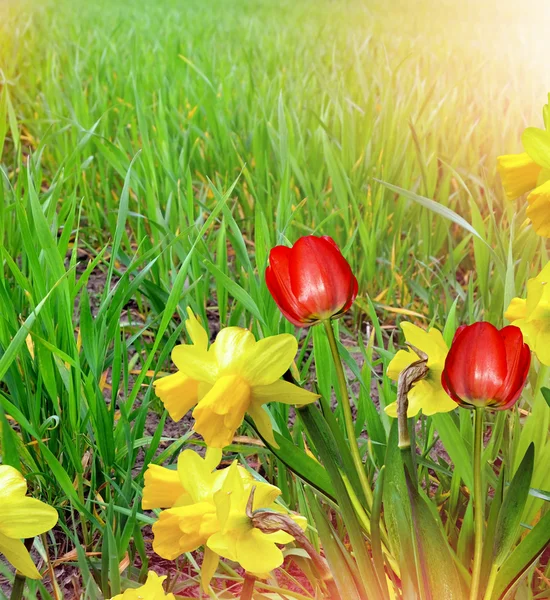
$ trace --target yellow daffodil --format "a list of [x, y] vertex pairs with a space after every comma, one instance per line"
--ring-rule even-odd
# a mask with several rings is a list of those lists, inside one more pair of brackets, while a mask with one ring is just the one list
[[513, 200], [526, 193], [530, 192], [527, 199], [528, 203], [527, 214], [537, 234], [546, 237], [550, 237], [550, 132], [534, 128], [529, 128], [524, 131], [522, 141], [526, 152], [512, 155], [504, 155], [497, 158], [497, 165], [506, 194], [509, 200]]
[[57, 511], [52, 507], [38, 500], [26, 496], [27, 488], [26, 481], [21, 473], [11, 466], [0, 465], [0, 553], [21, 573], [25, 576], [32, 579], [39, 579], [41, 575], [36, 568], [22, 540], [24, 538], [32, 538], [49, 530], [54, 527], [58, 519]]
[[[180, 420], [189, 410], [195, 406], [198, 400], [198, 392], [199, 382], [181, 372], [181, 366], [177, 358], [173, 353], [172, 358], [179, 370], [178, 372], [159, 379], [154, 382], [155, 391], [157, 395], [163, 403], [171, 418], [176, 422]], [[187, 309], [188, 317], [186, 324], [186, 328], [193, 345], [202, 350], [206, 351], [208, 346], [208, 332], [202, 327], [190, 308]]]
[[537, 277], [528, 280], [526, 298], [513, 298], [504, 316], [512, 323], [521, 329], [525, 341], [543, 364], [550, 366], [550, 262], [542, 270]]
[[[206, 545], [216, 554], [239, 563], [246, 571], [259, 575], [267, 573], [280, 566], [284, 559], [282, 551], [277, 545], [292, 542], [294, 538], [283, 530], [272, 533], [265, 533], [254, 527], [251, 520], [245, 513], [250, 496], [251, 489], [238, 473], [235, 462], [230, 468], [221, 490], [215, 496], [220, 528], [218, 532], [209, 537]], [[281, 492], [277, 487], [265, 485], [261, 487], [256, 487], [253, 510], [268, 508], [282, 510], [272, 504]], [[297, 516], [296, 522], [305, 528], [305, 519]]]
[[222, 448], [230, 444], [246, 413], [252, 417], [259, 431], [271, 444], [275, 444], [270, 417], [263, 405], [272, 401], [302, 405], [315, 401], [318, 396], [280, 379], [290, 366], [297, 352], [297, 341], [292, 335], [282, 334], [256, 341], [251, 331], [237, 327], [231, 327], [221, 330], [215, 341], [209, 349], [199, 344], [178, 346], [173, 349], [172, 358], [184, 376], [199, 382], [198, 391], [199, 402], [193, 412], [195, 420], [194, 429], [202, 436], [209, 447]]
[[[401, 326], [407, 342], [425, 353], [428, 357], [427, 365], [429, 370], [427, 376], [414, 384], [408, 395], [409, 404], [407, 413], [409, 418], [417, 415], [420, 410], [426, 415], [432, 415], [438, 413], [448, 412], [456, 408], [457, 404], [448, 396], [441, 384], [441, 377], [444, 367], [448, 349], [441, 332], [432, 327], [428, 332], [411, 323], [403, 322]], [[420, 358], [412, 349], [398, 351], [388, 366], [387, 373], [388, 377], [397, 381], [401, 372]], [[385, 407], [385, 412], [392, 417], [397, 417], [397, 403], [395, 402]]]
[[220, 489], [225, 475], [225, 470], [215, 471], [221, 459], [221, 450], [210, 450], [204, 459], [192, 450], [185, 450], [178, 458], [177, 482], [168, 468], [150, 465], [145, 475], [145, 486], [142, 504], [144, 508], [169, 508], [160, 513], [159, 519], [153, 526], [154, 541], [153, 548], [158, 555], [169, 560], [173, 560], [185, 552], [193, 551], [205, 543], [209, 536], [219, 528], [213, 496], [216, 491]]
[[155, 572], [149, 571], [148, 574], [146, 583], [138, 588], [128, 589], [123, 593], [115, 596], [110, 600], [175, 600], [174, 594], [165, 592], [162, 585], [167, 576], [158, 576]]
[[[185, 552], [191, 552], [206, 544], [209, 538], [220, 530], [219, 514], [214, 495], [221, 490], [230, 472], [234, 474], [241, 482], [244, 493], [250, 495], [251, 487], [256, 486], [255, 507], [265, 506], [266, 498], [270, 499], [269, 504], [280, 494], [280, 490], [264, 482], [256, 481], [249, 472], [235, 462], [230, 468], [215, 470], [221, 459], [221, 450], [209, 448], [204, 459], [194, 451], [186, 450], [179, 455], [177, 471], [150, 464], [145, 475], [145, 484], [142, 504], [144, 509], [165, 508], [152, 528], [154, 533], [153, 550], [160, 556], [169, 560], [173, 560]], [[201, 575], [202, 585], [206, 588], [217, 567], [219, 559], [218, 555], [206, 546]]]

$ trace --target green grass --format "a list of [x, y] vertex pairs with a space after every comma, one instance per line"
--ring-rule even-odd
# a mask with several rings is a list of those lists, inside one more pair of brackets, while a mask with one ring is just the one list
[[[3, 462], [21, 461], [39, 495], [60, 510], [62, 528], [70, 541], [81, 540], [104, 559], [78, 557], [90, 598], [100, 597], [94, 578], [104, 594], [117, 592], [116, 565], [126, 552], [148, 561], [141, 526], [149, 521], [138, 512], [143, 468], [134, 469], [138, 455], [147, 461], [173, 457], [186, 439], [164, 438], [161, 426], [151, 436], [145, 428], [147, 414], [157, 406], [151, 384], [153, 371], [167, 369], [170, 349], [181, 337], [183, 312], [188, 304], [204, 318], [214, 309], [222, 325], [251, 326], [258, 336], [288, 331], [262, 281], [270, 246], [313, 232], [331, 235], [344, 249], [359, 279], [360, 297], [353, 311], [353, 331], [364, 331], [364, 321], [374, 322], [377, 333], [375, 366], [388, 364], [388, 335], [400, 317], [394, 309], [417, 312], [416, 319], [443, 327], [451, 310], [459, 323], [484, 318], [502, 325], [504, 308], [548, 259], [547, 245], [526, 225], [523, 203], [506, 203], [496, 171], [497, 155], [518, 151], [522, 128], [542, 125], [541, 110], [550, 88], [544, 57], [548, 52], [535, 13], [502, 8], [498, 15], [469, 3], [460, 8], [426, 0], [420, 10], [415, 3], [306, 0], [275, 2], [246, 0], [21, 2], [0, 1], [0, 238], [2, 261], [0, 285], [0, 414]], [[474, 226], [480, 238], [381, 183], [402, 187], [451, 209]], [[360, 421], [385, 444], [389, 420], [375, 417], [364, 389], [359, 399]], [[364, 378], [377, 378], [383, 404], [395, 394], [389, 381], [366, 368]], [[300, 488], [287, 485], [285, 500], [305, 502]], [[507, 456], [515, 457], [520, 433], [507, 440]], [[547, 415], [532, 435], [546, 439]], [[277, 423], [286, 432], [286, 411], [276, 409]], [[102, 289], [85, 291], [99, 272]], [[50, 554], [69, 551], [51, 541]], [[263, 456], [269, 474], [278, 466]], [[245, 446], [233, 448], [233, 453], [256, 451]], [[305, 378], [310, 365], [298, 364]]]

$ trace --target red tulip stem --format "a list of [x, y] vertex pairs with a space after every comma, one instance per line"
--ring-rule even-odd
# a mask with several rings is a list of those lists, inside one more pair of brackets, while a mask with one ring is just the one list
[[345, 425], [350, 449], [354, 463], [369, 510], [371, 509], [373, 502], [373, 495], [361, 456], [355, 432], [350, 399], [348, 392], [347, 383], [340, 354], [338, 350], [336, 337], [330, 320], [323, 320], [336, 370], [341, 399]]
[[470, 600], [478, 600], [482, 559], [484, 524], [484, 513], [485, 501], [483, 495], [483, 488], [481, 458], [483, 447], [484, 423], [484, 409], [476, 406], [474, 414], [474, 491], [473, 497], [475, 542], [474, 553], [474, 560], [470, 593]]

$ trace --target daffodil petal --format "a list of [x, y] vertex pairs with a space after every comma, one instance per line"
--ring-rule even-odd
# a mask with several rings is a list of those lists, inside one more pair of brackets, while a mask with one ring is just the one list
[[533, 349], [537, 357], [541, 363], [547, 366], [550, 366], [550, 325], [547, 325], [546, 328], [541, 330], [537, 333], [535, 345]]
[[384, 412], [389, 416], [393, 418], [397, 418], [397, 402], [393, 402], [388, 405], [384, 408]]
[[282, 552], [271, 539], [271, 534], [266, 534], [257, 529], [252, 529], [246, 534], [238, 538], [236, 544], [236, 561], [247, 571], [253, 573], [258, 573], [269, 572], [281, 566], [284, 559]]
[[527, 209], [527, 217], [532, 220], [533, 228], [538, 235], [545, 237], [550, 237], [550, 181], [547, 182], [538, 187], [530, 193], [527, 199], [529, 205]]
[[508, 199], [513, 200], [535, 188], [541, 171], [541, 167], [531, 159], [527, 153], [504, 155], [497, 157], [497, 167]]
[[8, 465], [0, 465], [0, 499], [8, 497], [25, 496], [27, 489], [27, 484], [25, 479], [21, 473], [16, 469]]
[[45, 532], [53, 528], [58, 520], [58, 513], [54, 508], [36, 499], [23, 496], [25, 497], [3, 498], [0, 507], [0, 532], [6, 536], [12, 538], [30, 538]]
[[202, 501], [212, 496], [213, 488], [213, 484], [216, 476], [213, 472], [219, 461], [213, 465], [212, 457], [217, 459], [218, 453], [213, 454], [208, 462], [194, 451], [190, 450], [185, 450], [178, 456], [178, 470], [179, 480], [194, 502]]
[[401, 372], [411, 365], [414, 362], [419, 359], [416, 354], [409, 350], [399, 350], [388, 365], [386, 373], [389, 378], [395, 381], [397, 381]]
[[246, 361], [241, 372], [242, 376], [248, 381], [251, 386], [265, 386], [273, 383], [280, 379], [289, 368], [296, 355], [298, 346], [295, 337], [289, 334], [280, 334], [263, 339], [257, 342], [254, 346], [248, 353], [246, 357]]
[[33, 562], [28, 551], [23, 542], [19, 539], [11, 539], [0, 533], [0, 554], [3, 554], [8, 561], [10, 563], [23, 575], [31, 579], [40, 579], [41, 576]]
[[285, 404], [300, 405], [308, 404], [314, 402], [319, 398], [319, 394], [315, 394], [289, 382], [283, 380], [279, 380], [268, 385], [262, 386], [256, 386], [252, 388], [252, 395], [254, 403], [259, 403], [263, 404], [271, 402], [280, 402]]
[[285, 545], [294, 541], [294, 537], [287, 533], [283, 531], [278, 531], [269, 534], [271, 542], [278, 544], [285, 544]]
[[110, 600], [176, 600], [172, 593], [165, 594], [162, 583], [168, 578], [165, 576], [158, 576], [154, 571], [149, 571], [146, 583], [142, 586], [136, 588], [128, 589], [123, 593], [115, 596]]
[[171, 508], [176, 502], [186, 491], [181, 482], [177, 471], [163, 467], [150, 463], [144, 475], [144, 484], [142, 502], [142, 509], [149, 510], [159, 508]]
[[208, 349], [194, 345], [177, 345], [172, 351], [171, 357], [178, 370], [192, 379], [201, 382], [214, 383], [218, 375], [218, 365], [215, 353], [212, 347]]
[[215, 448], [207, 448], [205, 454], [204, 462], [206, 466], [210, 471], [214, 471], [215, 468], [219, 466], [223, 454], [221, 449]]
[[[270, 508], [278, 497], [281, 495], [280, 489], [270, 484], [261, 481], [253, 480], [247, 487], [246, 491], [249, 495], [249, 491], [254, 485], [255, 489], [253, 510], [258, 510], [264, 508]], [[276, 507], [277, 511], [280, 507]]]
[[203, 561], [201, 567], [201, 584], [203, 591], [207, 590], [214, 575], [217, 569], [219, 562], [219, 555], [206, 546], [204, 550], [204, 554]]
[[[421, 401], [422, 397], [417, 394], [414, 394], [414, 387], [409, 393], [408, 398], [407, 417], [412, 418], [418, 414], [422, 407]], [[384, 410], [387, 415], [393, 418], [397, 418], [397, 402], [394, 402], [387, 406], [386, 406]]]
[[537, 274], [536, 280], [540, 282], [545, 284], [550, 282], [550, 262], [548, 262], [542, 269], [538, 275]]
[[512, 323], [517, 320], [525, 318], [527, 315], [527, 305], [526, 300], [519, 298], [513, 298], [510, 303], [506, 311], [504, 316]]
[[[423, 380], [415, 383], [409, 394], [409, 402], [416, 410], [416, 415], [421, 408], [424, 415], [429, 416], [439, 413], [449, 412], [457, 408], [457, 403], [451, 399], [442, 387], [440, 383], [435, 383], [428, 380]], [[409, 412], [407, 416], [411, 416]]]
[[180, 420], [189, 410], [195, 406], [198, 400], [198, 387], [200, 383], [179, 372], [159, 379], [154, 382], [155, 392], [163, 403], [171, 418], [176, 422]]
[[236, 537], [232, 534], [226, 534], [221, 532], [217, 532], [208, 538], [206, 545], [210, 550], [218, 555], [231, 560], [236, 560]]
[[255, 426], [262, 437], [271, 445], [276, 448], [280, 448], [275, 441], [271, 419], [267, 409], [259, 403], [253, 403], [249, 407], [248, 412], [254, 421]]
[[443, 369], [443, 364], [448, 353], [448, 347], [444, 340], [440, 331], [433, 327], [427, 331], [409, 322], [403, 322], [401, 325], [406, 341], [414, 346], [428, 355], [428, 368], [439, 365]]
[[189, 306], [187, 309], [188, 318], [185, 324], [186, 329], [194, 345], [200, 348], [206, 349], [208, 346], [209, 337], [207, 332], [195, 315]]
[[249, 356], [253, 351], [256, 344], [256, 340], [250, 331], [239, 327], [228, 327], [221, 330], [218, 334], [214, 343], [211, 347], [215, 354], [219, 370], [219, 375], [240, 374], [244, 368]]

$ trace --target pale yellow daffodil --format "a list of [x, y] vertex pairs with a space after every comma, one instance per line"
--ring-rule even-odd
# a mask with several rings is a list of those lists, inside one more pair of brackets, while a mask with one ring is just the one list
[[[172, 353], [172, 358], [179, 370], [178, 372], [161, 378], [157, 380], [153, 384], [157, 395], [163, 403], [171, 418], [177, 422], [190, 410], [197, 404], [199, 382], [183, 373], [177, 360]], [[206, 351], [208, 347], [208, 333], [201, 325], [189, 307], [187, 310], [188, 316], [186, 323], [186, 328], [194, 347], [196, 347]]]
[[132, 589], [128, 589], [123, 593], [112, 597], [111, 600], [175, 600], [175, 597], [173, 593], [165, 593], [162, 584], [168, 578], [165, 576], [158, 576], [155, 572], [149, 571], [148, 574], [146, 583], [142, 586]]
[[[284, 557], [278, 545], [292, 542], [294, 538], [283, 530], [272, 533], [265, 533], [253, 526], [251, 519], [247, 516], [246, 511], [250, 496], [251, 488], [240, 476], [235, 462], [230, 468], [221, 490], [215, 496], [220, 528], [218, 532], [209, 537], [207, 545], [216, 554], [239, 563], [246, 571], [260, 576], [277, 568], [283, 563]], [[277, 487], [264, 485], [255, 489], [253, 510], [268, 508], [283, 512], [282, 508], [275, 506], [274, 502], [281, 492]], [[300, 526], [305, 529], [306, 523], [304, 517], [293, 517]]]
[[154, 541], [153, 548], [158, 555], [169, 560], [173, 560], [185, 552], [193, 551], [205, 543], [209, 536], [219, 529], [213, 496], [216, 491], [220, 489], [225, 475], [225, 470], [215, 471], [221, 459], [221, 450], [210, 450], [204, 459], [193, 450], [186, 450], [178, 456], [178, 469], [176, 473], [165, 468], [150, 464], [145, 475], [145, 484], [142, 504], [144, 509], [159, 508], [168, 508], [160, 513], [159, 519], [153, 526]]
[[0, 465], [0, 553], [24, 576], [33, 579], [42, 578], [33, 562], [27, 549], [21, 540], [25, 538], [32, 538], [45, 532], [54, 527], [58, 519], [58, 513], [54, 508], [36, 499], [26, 496], [27, 484], [22, 474], [13, 467], [5, 465]]
[[274, 499], [281, 493], [278, 488], [254, 479], [248, 471], [234, 462], [230, 468], [215, 470], [221, 459], [221, 450], [209, 448], [204, 459], [193, 450], [186, 450], [179, 455], [177, 471], [150, 464], [145, 474], [145, 484], [142, 504], [144, 509], [164, 508], [152, 529], [154, 534], [153, 547], [156, 554], [168, 560], [173, 560], [184, 553], [193, 551], [205, 545], [205, 551], [201, 574], [202, 586], [206, 589], [218, 566], [219, 555], [206, 545], [211, 536], [220, 530], [219, 510], [215, 498], [217, 493], [223, 488], [226, 479], [231, 472], [241, 483], [240, 487], [248, 497], [253, 487], [257, 488], [254, 507], [263, 507], [272, 504]]
[[521, 329], [525, 341], [543, 365], [550, 366], [550, 263], [548, 263], [535, 278], [530, 279], [527, 283], [527, 291], [526, 298], [513, 298], [504, 316], [512, 323]]
[[[448, 352], [448, 347], [440, 331], [434, 328], [426, 331], [409, 322], [403, 322], [401, 325], [406, 341], [423, 352], [428, 356], [427, 364], [428, 370], [427, 376], [414, 384], [408, 395], [408, 417], [416, 416], [421, 409], [426, 416], [451, 411], [458, 406], [448, 395], [442, 387], [441, 378]], [[388, 377], [397, 381], [401, 372], [420, 358], [412, 349], [398, 351], [388, 366], [387, 371]], [[397, 415], [397, 403], [395, 402], [385, 407], [385, 412], [394, 419]]]
[[237, 327], [229, 327], [220, 331], [215, 341], [209, 349], [198, 344], [176, 346], [171, 356], [183, 375], [200, 382], [198, 389], [199, 402], [193, 412], [195, 420], [194, 428], [204, 439], [208, 446], [222, 448], [230, 444], [246, 413], [250, 414], [262, 436], [271, 444], [276, 445], [269, 413], [263, 408], [266, 403], [274, 401], [290, 404], [304, 405], [315, 401], [318, 396], [295, 385], [280, 379], [289, 368], [297, 352], [297, 340], [290, 334], [280, 334], [257, 341], [250, 331]]
[[544, 237], [550, 237], [550, 132], [534, 128], [528, 128], [523, 132], [522, 141], [526, 152], [518, 154], [498, 156], [497, 166], [508, 199], [513, 200], [529, 192], [527, 199], [528, 204], [527, 215], [531, 221], [535, 232]]

